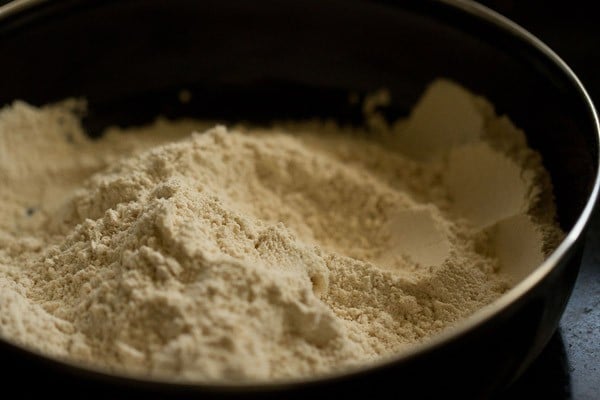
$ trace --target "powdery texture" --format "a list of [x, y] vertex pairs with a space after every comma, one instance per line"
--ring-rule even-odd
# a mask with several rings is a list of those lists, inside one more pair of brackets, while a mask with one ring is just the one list
[[[479, 104], [475, 131], [454, 150], [435, 148], [436, 158], [424, 160], [425, 149], [418, 148], [414, 156], [390, 150], [349, 130], [322, 123], [288, 124], [286, 128], [253, 129], [217, 127], [184, 137], [189, 132], [205, 128], [199, 121], [163, 121], [125, 134], [114, 128], [98, 141], [87, 140], [79, 124], [74, 101], [38, 109], [19, 102], [0, 113], [0, 336], [49, 354], [121, 371], [194, 380], [263, 380], [308, 376], [364, 364], [421, 342], [494, 300], [509, 288], [510, 279], [502, 274], [502, 255], [520, 244], [509, 244], [512, 220], [533, 232], [525, 241], [534, 249], [527, 260], [540, 261], [550, 238], [560, 236], [552, 225], [553, 211], [546, 178], [534, 153], [526, 148], [522, 134], [508, 122], [498, 122], [486, 103], [470, 97], [460, 104]], [[462, 167], [452, 159], [455, 150], [467, 157], [471, 147], [495, 169], [494, 157], [525, 173], [504, 185], [514, 185], [513, 207], [471, 221], [455, 198], [458, 186], [465, 196], [463, 182], [451, 172]], [[424, 105], [412, 127], [427, 119]], [[486, 120], [505, 135], [482, 128]]]

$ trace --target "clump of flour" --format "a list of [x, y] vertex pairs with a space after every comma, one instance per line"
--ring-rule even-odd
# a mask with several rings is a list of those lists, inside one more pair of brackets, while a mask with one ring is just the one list
[[358, 129], [313, 122], [286, 124], [268, 129], [209, 127], [203, 121], [158, 121], [151, 126], [127, 130], [112, 129], [98, 142], [87, 139], [79, 123], [77, 101], [37, 108], [18, 102], [0, 111], [0, 321], [0, 336], [53, 355], [119, 370], [193, 380], [262, 380], [308, 376], [367, 363], [421, 342], [493, 301], [540, 262], [561, 235], [555, 226], [550, 186], [538, 155], [526, 147], [524, 135], [505, 118], [495, 116], [489, 103], [442, 79], [430, 86], [408, 120], [390, 127], [381, 119], [378, 125], [383, 134], [371, 139]]

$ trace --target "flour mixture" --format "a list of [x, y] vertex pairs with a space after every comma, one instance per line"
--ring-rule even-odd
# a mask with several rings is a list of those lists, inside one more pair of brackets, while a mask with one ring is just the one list
[[210, 126], [200, 121], [158, 121], [150, 126], [124, 130], [112, 128], [98, 141], [88, 140], [79, 123], [79, 103], [74, 101], [37, 108], [18, 101], [0, 113], [0, 337], [54, 356], [120, 371], [193, 380], [247, 381], [305, 377], [365, 364], [402, 351], [424, 341], [493, 301], [542, 261], [561, 236], [555, 225], [550, 185], [538, 155], [526, 146], [524, 135], [505, 117], [497, 117], [488, 102], [443, 79], [430, 86], [408, 119], [389, 126], [379, 118], [374, 129], [344, 128], [321, 122], [289, 123], [267, 128]]

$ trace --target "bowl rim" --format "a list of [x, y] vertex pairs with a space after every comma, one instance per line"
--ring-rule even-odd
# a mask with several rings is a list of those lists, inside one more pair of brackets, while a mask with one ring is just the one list
[[[595, 207], [600, 192], [600, 153], [596, 158], [595, 178], [591, 192], [583, 209], [573, 226], [555, 250], [531, 273], [493, 302], [478, 310], [455, 325], [434, 336], [423, 343], [417, 344], [400, 353], [380, 358], [365, 365], [350, 367], [337, 371], [300, 378], [291, 378], [260, 381], [247, 381], [226, 383], [222, 381], [203, 381], [181, 380], [170, 376], [137, 374], [132, 372], [121, 371], [117, 372], [104, 367], [45, 354], [41, 351], [0, 336], [0, 341], [31, 355], [56, 364], [55, 365], [102, 379], [118, 380], [132, 383], [170, 386], [174, 388], [229, 392], [277, 391], [300, 385], [316, 384], [349, 378], [397, 363], [402, 363], [426, 354], [454, 341], [484, 324], [522, 298], [548, 275], [582, 235]], [[589, 116], [593, 124], [596, 148], [600, 148], [600, 121], [590, 96], [574, 72], [555, 52], [535, 36], [516, 23], [484, 5], [468, 0], [436, 0], [429, 3], [438, 3], [491, 24], [507, 33], [511, 34], [527, 45], [529, 50], [536, 51], [560, 69], [573, 88], [585, 102]], [[48, 0], [14, 0], [0, 7], [0, 24], [10, 16], [15, 16], [52, 1]]]

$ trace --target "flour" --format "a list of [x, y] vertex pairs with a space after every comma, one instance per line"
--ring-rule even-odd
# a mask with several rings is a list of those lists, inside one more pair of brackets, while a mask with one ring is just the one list
[[198, 381], [267, 380], [314, 375], [365, 364], [420, 343], [493, 301], [540, 262], [561, 236], [556, 226], [549, 182], [537, 154], [527, 148], [523, 134], [504, 117], [496, 117], [488, 102], [447, 81], [438, 81], [429, 88], [409, 120], [390, 127], [377, 117], [380, 134], [369, 137], [357, 128], [345, 128], [322, 122], [286, 123], [271, 128], [209, 127], [203, 121], [158, 121], [151, 126], [124, 131], [113, 127], [98, 142], [87, 139], [79, 123], [80, 103], [75, 101], [37, 108], [18, 102], [0, 111], [0, 323], [0, 336], [51, 355], [115, 370]]

